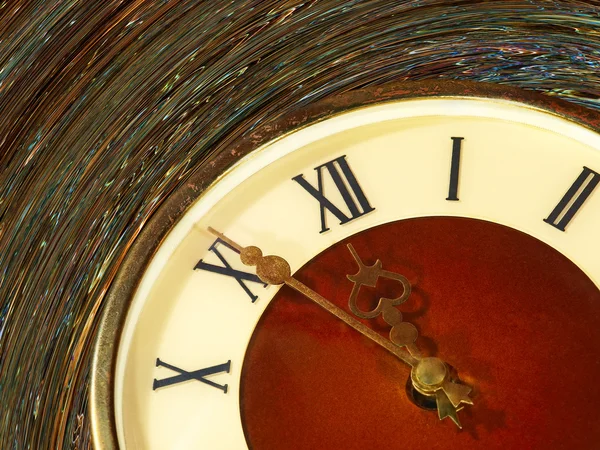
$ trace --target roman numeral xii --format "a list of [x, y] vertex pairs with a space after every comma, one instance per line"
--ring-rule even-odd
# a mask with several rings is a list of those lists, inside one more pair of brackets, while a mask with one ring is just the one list
[[[317, 185], [314, 186], [306, 180], [303, 174], [298, 175], [292, 178], [313, 197], [318, 201], [320, 210], [321, 227], [320, 234], [329, 230], [326, 220], [326, 210], [332, 214], [343, 224], [347, 223], [372, 211], [375, 209], [369, 203], [365, 195], [347, 161], [345, 155], [314, 168], [317, 173]], [[328, 173], [337, 189], [348, 212], [344, 212], [337, 206], [325, 195], [324, 188], [324, 173]]]

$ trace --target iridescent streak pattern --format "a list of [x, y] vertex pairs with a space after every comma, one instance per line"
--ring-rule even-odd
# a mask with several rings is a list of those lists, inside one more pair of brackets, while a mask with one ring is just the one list
[[88, 395], [90, 352], [104, 296], [126, 251], [161, 202], [216, 151], [260, 124], [328, 95], [392, 80], [459, 79], [511, 84], [553, 95], [594, 108], [600, 108], [600, 19], [595, 2], [555, 1], [513, 1], [491, 2], [425, 0], [417, 1], [296, 1], [266, 0], [212, 1], [16, 0], [0, 2], [0, 346], [0, 449], [90, 448]]

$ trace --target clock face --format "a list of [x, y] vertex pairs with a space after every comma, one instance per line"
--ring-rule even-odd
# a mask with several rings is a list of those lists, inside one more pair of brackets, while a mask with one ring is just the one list
[[[600, 343], [600, 239], [596, 236], [600, 221], [600, 135], [556, 115], [509, 101], [467, 98], [425, 98], [393, 101], [342, 112], [279, 137], [240, 159], [185, 212], [160, 244], [132, 296], [116, 352], [111, 392], [118, 445], [123, 448], [167, 448], [232, 449], [381, 448], [399, 443], [415, 448], [592, 448], [600, 437], [600, 424], [592, 408], [600, 398], [600, 391], [593, 381], [600, 373], [597, 355]], [[387, 316], [364, 314], [376, 308], [380, 298], [407, 297], [392, 306], [415, 330], [414, 355], [442, 359], [458, 384], [471, 388], [469, 400], [457, 408], [462, 430], [448, 419], [439, 421], [434, 399], [415, 390], [410, 366], [290, 287], [268, 284], [240, 259], [240, 248], [208, 230], [211, 226], [242, 247], [258, 245], [264, 254], [285, 257], [294, 278], [389, 341], [391, 326]], [[365, 286], [353, 297], [357, 282], [347, 278], [359, 272], [359, 260], [368, 267], [380, 260], [383, 271], [374, 286]], [[409, 296], [401, 280], [407, 280], [411, 287]]]

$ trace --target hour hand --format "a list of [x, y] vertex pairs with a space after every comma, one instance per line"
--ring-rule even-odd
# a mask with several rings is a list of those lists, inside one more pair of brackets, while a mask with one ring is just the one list
[[[448, 366], [442, 360], [432, 357], [422, 359], [415, 343], [418, 336], [418, 332], [415, 326], [408, 322], [404, 322], [402, 313], [395, 307], [405, 302], [410, 297], [411, 287], [407, 278], [400, 274], [382, 269], [382, 264], [379, 259], [371, 266], [364, 264], [351, 244], [347, 245], [360, 270], [354, 275], [347, 275], [354, 284], [349, 300], [349, 307], [356, 316], [367, 319], [375, 318], [381, 314], [385, 322], [391, 326], [390, 335], [390, 341], [400, 347], [406, 347], [418, 363], [412, 367], [411, 376], [413, 388], [423, 395], [430, 397], [435, 397], [439, 418], [450, 417], [458, 427], [462, 428], [456, 412], [464, 404], [474, 404], [469, 396], [472, 388], [451, 380]], [[357, 305], [357, 298], [362, 286], [375, 287], [379, 278], [386, 278], [398, 281], [402, 288], [402, 294], [395, 299], [381, 298], [374, 309], [367, 311], [361, 310]]]

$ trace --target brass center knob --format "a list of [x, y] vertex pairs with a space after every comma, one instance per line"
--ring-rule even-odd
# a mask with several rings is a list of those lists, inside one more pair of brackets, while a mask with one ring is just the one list
[[448, 373], [446, 364], [438, 358], [432, 357], [423, 358], [411, 371], [411, 377], [415, 388], [419, 391], [425, 394], [434, 392], [441, 387]]

